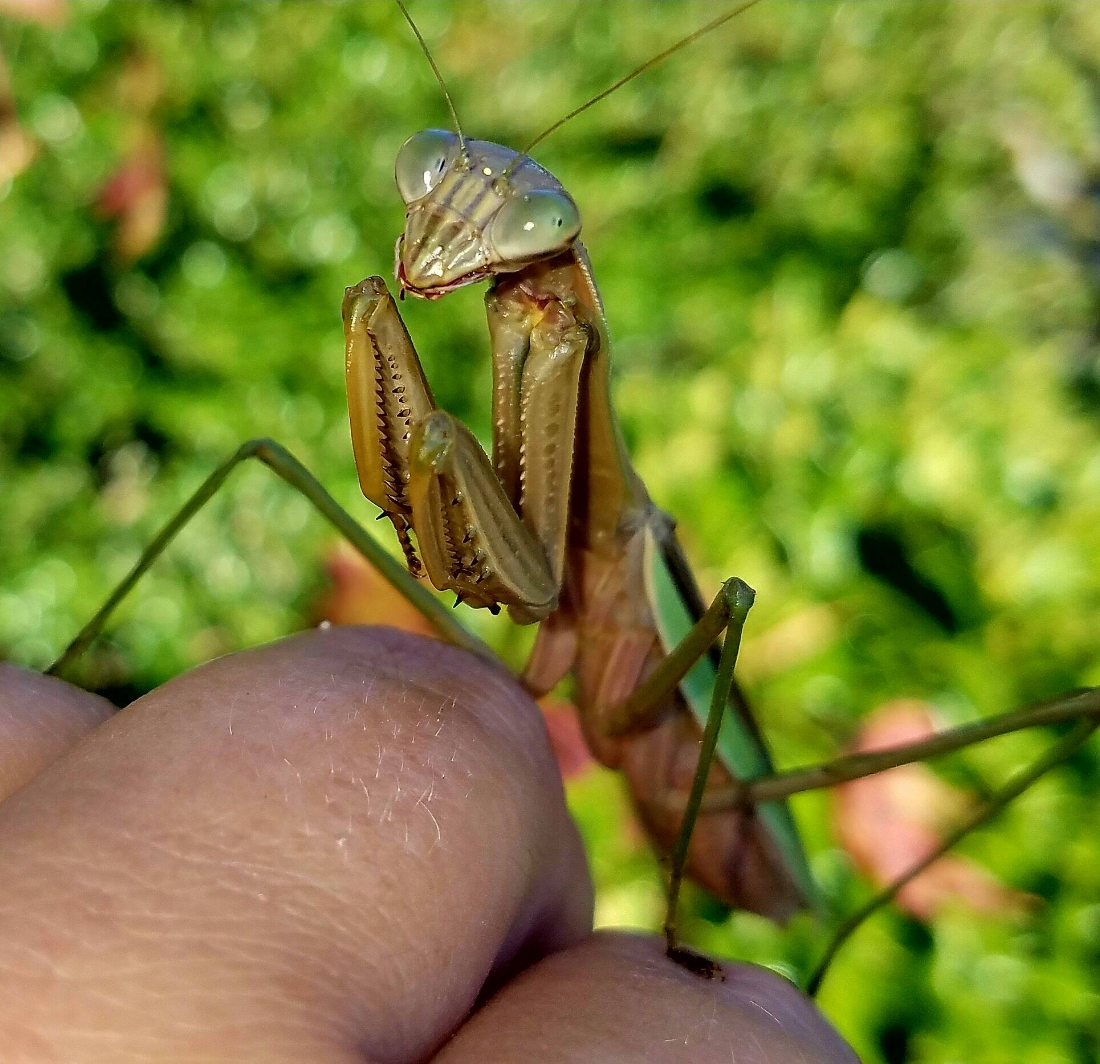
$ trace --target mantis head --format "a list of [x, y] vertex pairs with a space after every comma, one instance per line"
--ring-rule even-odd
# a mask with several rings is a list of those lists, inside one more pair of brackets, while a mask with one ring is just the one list
[[498, 274], [518, 271], [534, 262], [551, 258], [569, 249], [580, 232], [581, 220], [576, 204], [554, 176], [525, 155], [488, 141], [468, 140], [447, 130], [429, 129], [413, 134], [400, 149], [395, 167], [398, 189], [406, 205], [405, 229], [396, 247], [396, 276], [403, 292], [429, 299]]
[[577, 206], [558, 180], [531, 159], [528, 152], [561, 126], [647, 70], [759, 2], [745, 0], [651, 58], [552, 124], [533, 140], [522, 154], [488, 141], [467, 140], [461, 130], [453, 100], [431, 52], [403, 0], [396, 0], [441, 88], [457, 133], [432, 128], [415, 134], [401, 147], [396, 163], [396, 182], [407, 207], [405, 229], [396, 247], [397, 279], [403, 292], [423, 298], [437, 298], [455, 289], [502, 273], [514, 272], [567, 251], [579, 235], [581, 221]]

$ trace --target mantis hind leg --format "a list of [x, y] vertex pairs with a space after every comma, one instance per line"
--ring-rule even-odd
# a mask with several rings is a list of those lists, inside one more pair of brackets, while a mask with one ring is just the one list
[[213, 497], [234, 469], [242, 462], [254, 458], [266, 465], [282, 479], [302, 494], [326, 520], [345, 536], [360, 553], [432, 623], [444, 638], [483, 657], [492, 657], [487, 647], [458, 624], [447, 610], [408, 574], [334, 499], [293, 455], [273, 440], [262, 438], [248, 441], [218, 467], [161, 530], [143, 552], [133, 567], [47, 672], [52, 675], [61, 675], [101, 633], [114, 610], [195, 514]]
[[664, 931], [668, 956], [700, 975], [710, 978], [721, 977], [721, 972], [712, 962], [678, 944], [676, 930], [677, 906], [692, 837], [714, 758], [725, 707], [731, 696], [734, 670], [745, 620], [756, 594], [741, 580], [734, 578], [726, 582], [714, 600], [684, 638], [635, 692], [608, 715], [607, 726], [609, 735], [622, 737], [651, 728], [664, 713], [677, 688], [696, 664], [709, 653], [722, 632], [726, 632], [691, 786], [676, 839], [669, 856], [670, 870]]

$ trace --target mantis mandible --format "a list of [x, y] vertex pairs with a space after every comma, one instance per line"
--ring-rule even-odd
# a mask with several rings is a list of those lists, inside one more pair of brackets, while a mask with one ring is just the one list
[[[561, 182], [526, 153], [464, 136], [451, 106], [456, 132], [428, 128], [407, 139], [396, 160], [396, 184], [406, 206], [405, 226], [395, 248], [399, 294], [433, 300], [464, 286], [489, 280], [486, 302], [493, 375], [492, 458], [463, 424], [438, 407], [394, 299], [379, 276], [347, 289], [343, 305], [348, 399], [354, 452], [362, 491], [393, 523], [411, 571], [476, 608], [507, 609], [515, 623], [541, 625], [522, 680], [534, 695], [544, 694], [573, 669], [581, 726], [596, 758], [627, 776], [641, 820], [660, 850], [674, 854], [667, 924], [668, 948], [675, 953], [674, 906], [683, 869], [725, 903], [782, 919], [805, 903], [812, 889], [793, 822], [781, 803], [709, 814], [697, 824], [686, 793], [695, 775], [696, 804], [705, 789], [769, 772], [768, 755], [742, 696], [732, 684], [732, 658], [753, 593], [741, 581], [729, 580], [707, 611], [669, 517], [656, 507], [631, 463], [614, 413], [609, 382], [610, 343], [604, 309], [580, 235], [581, 213]], [[723, 709], [729, 691], [732, 711], [699, 746], [711, 706]], [[728, 662], [716, 666], [709, 651], [715, 638], [727, 626]], [[716, 741], [718, 756], [708, 775], [709, 745]]]

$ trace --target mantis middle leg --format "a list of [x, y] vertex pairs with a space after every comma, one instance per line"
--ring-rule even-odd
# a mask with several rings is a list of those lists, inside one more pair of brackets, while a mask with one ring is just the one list
[[185, 526], [216, 493], [239, 463], [252, 459], [262, 462], [299, 493], [335, 528], [399, 591], [431, 622], [444, 638], [486, 659], [494, 657], [488, 647], [454, 620], [448, 611], [406, 572], [332, 497], [309, 471], [288, 451], [273, 439], [257, 438], [244, 443], [212, 473], [164, 526], [142, 553], [131, 569], [47, 672], [51, 675], [63, 675], [101, 633], [115, 609]]

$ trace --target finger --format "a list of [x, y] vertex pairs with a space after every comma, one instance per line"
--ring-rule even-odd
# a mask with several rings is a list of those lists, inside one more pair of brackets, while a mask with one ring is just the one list
[[599, 932], [574, 947], [543, 960], [504, 988], [460, 1030], [432, 1064], [464, 1064], [491, 1060], [496, 1064], [588, 1062], [644, 1061], [653, 1064], [859, 1064], [855, 1055], [802, 992], [769, 970], [750, 964], [725, 964], [726, 981], [706, 980], [665, 958], [663, 943], [651, 937]]
[[85, 735], [113, 714], [116, 708], [104, 699], [55, 678], [0, 661], [0, 801], [12, 794], [72, 747]]
[[467, 1013], [489, 975], [577, 939], [591, 926], [591, 892], [581, 845], [564, 807], [561, 785], [537, 709], [507, 674], [448, 646], [386, 629], [334, 629], [299, 636], [197, 668], [131, 705], [0, 808], [0, 844], [6, 856], [0, 887], [0, 1045], [43, 1046], [65, 1062], [115, 1060], [407, 1061], [423, 1059]]

